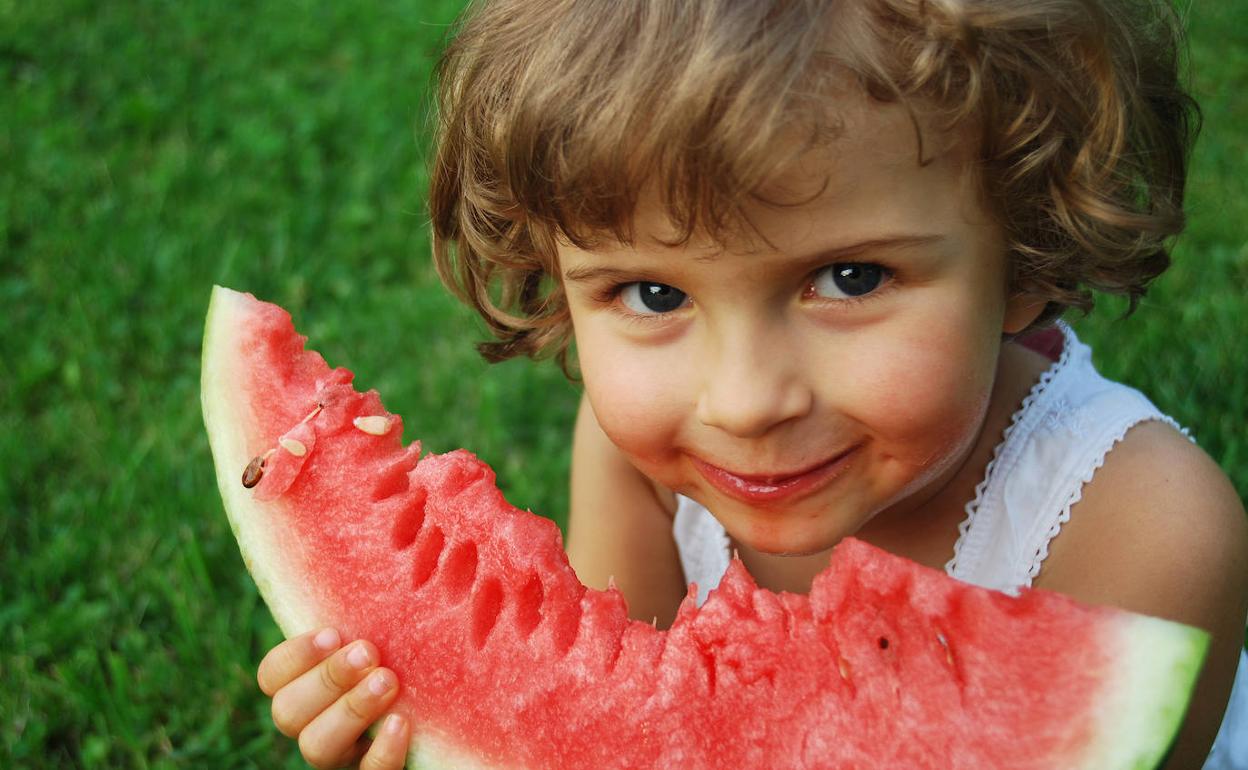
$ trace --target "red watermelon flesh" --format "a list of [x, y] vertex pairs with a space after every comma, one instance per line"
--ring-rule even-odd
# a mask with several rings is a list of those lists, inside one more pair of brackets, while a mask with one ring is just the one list
[[738, 561], [700, 609], [688, 597], [667, 631], [629, 619], [620, 593], [585, 588], [568, 565], [555, 524], [506, 503], [488, 466], [464, 450], [418, 459], [419, 445], [402, 446], [402, 418], [386, 411], [375, 391], [356, 393], [349, 370], [329, 368], [295, 331], [285, 310], [219, 286], [213, 293], [204, 343], [202, 402], [223, 499], [246, 563], [282, 630], [289, 636], [327, 625], [375, 643], [403, 686], [396, 709], [416, 726], [409, 766], [425, 768], [1036, 768], [1153, 768], [1160, 761], [1183, 716], [1208, 640], [1202, 631], [1112, 609], [1086, 607], [1053, 592], [1026, 591], [1016, 598], [963, 583], [852, 539], [843, 541], [807, 596], [759, 590]]

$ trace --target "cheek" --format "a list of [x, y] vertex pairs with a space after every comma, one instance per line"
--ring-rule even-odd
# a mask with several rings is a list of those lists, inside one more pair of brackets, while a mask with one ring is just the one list
[[670, 453], [689, 412], [684, 385], [673, 373], [681, 371], [670, 352], [623, 345], [587, 345], [578, 337], [578, 360], [587, 395], [604, 433], [629, 457], [640, 464], [660, 461]]
[[890, 456], [909, 465], [938, 465], [943, 457], [955, 458], [967, 449], [977, 436], [990, 401], [999, 343], [969, 334], [926, 334], [898, 344], [889, 354], [875, 354], [871, 365], [863, 367], [864, 376], [855, 384], [862, 410], [854, 416], [866, 424], [883, 444]]

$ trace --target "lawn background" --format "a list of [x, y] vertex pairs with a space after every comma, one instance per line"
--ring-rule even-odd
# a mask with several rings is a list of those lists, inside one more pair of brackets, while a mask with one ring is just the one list
[[[458, 4], [449, 0], [333, 3], [292, 0], [79, 2], [0, 0], [0, 556], [0, 766], [25, 768], [304, 767], [292, 742], [275, 733], [254, 683], [254, 665], [279, 636], [241, 563], [216, 492], [198, 405], [199, 346], [209, 287], [216, 281], [282, 303], [332, 363], [352, 366], [361, 384], [378, 389], [431, 451], [468, 445], [494, 466], [511, 501], [558, 518], [566, 508], [567, 439], [577, 394], [553, 366], [518, 361], [487, 368], [471, 350], [481, 325], [440, 291], [429, 267], [424, 191], [430, 69]], [[1108, 302], [1078, 326], [1107, 374], [1134, 383], [1188, 427], [1248, 495], [1246, 298], [1248, 277], [1248, 4], [1203, 0], [1190, 12], [1194, 86], [1207, 115], [1191, 181], [1191, 227], [1176, 251], [1176, 262], [1131, 320], [1115, 322], [1122, 303]]]

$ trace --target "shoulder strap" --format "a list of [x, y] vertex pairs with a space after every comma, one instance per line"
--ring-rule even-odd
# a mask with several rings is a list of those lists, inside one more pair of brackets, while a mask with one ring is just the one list
[[1076, 338], [1072, 329], [1063, 324], [1064, 344], [1060, 358], [1042, 377], [1014, 416], [967, 511], [953, 558], [946, 567], [949, 574], [972, 583], [1010, 592], [1032, 584], [1048, 554], [1050, 542], [1069, 519], [1071, 508], [1081, 499], [1083, 487], [1104, 463], [1107, 454], [1135, 424], [1148, 420], [1163, 420], [1183, 430], [1138, 391], [1103, 378], [1093, 367], [1090, 349]]

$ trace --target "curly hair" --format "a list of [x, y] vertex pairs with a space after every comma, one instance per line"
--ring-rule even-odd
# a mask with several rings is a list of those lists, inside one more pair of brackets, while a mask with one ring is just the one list
[[566, 371], [572, 326], [555, 260], [560, 238], [586, 249], [603, 236], [627, 243], [641, 187], [655, 184], [669, 216], [687, 240], [695, 231], [717, 235], [741, 220], [741, 206], [791, 157], [778, 157], [779, 138], [797, 124], [817, 133], [836, 124], [832, 84], [849, 78], [874, 100], [903, 104], [912, 116], [923, 163], [922, 124], [976, 130], [981, 186], [1006, 236], [1013, 285], [1048, 302], [1036, 325], [1049, 323], [1068, 308], [1091, 309], [1094, 290], [1125, 295], [1132, 310], [1150, 282], [1169, 266], [1167, 242], [1184, 227], [1183, 199], [1188, 156], [1199, 125], [1199, 110], [1180, 82], [1181, 24], [1166, 0], [636, 0], [489, 0], [466, 12], [439, 65], [439, 111], [430, 195], [435, 266], [447, 286], [482, 315], [496, 339], [478, 345], [487, 360], [554, 354]]

